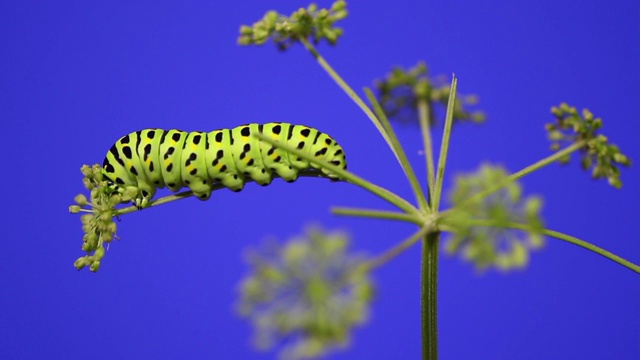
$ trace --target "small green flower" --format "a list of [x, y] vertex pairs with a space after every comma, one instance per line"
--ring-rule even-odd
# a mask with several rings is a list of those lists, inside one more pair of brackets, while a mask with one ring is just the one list
[[326, 234], [316, 229], [310, 229], [304, 236], [295, 238], [282, 245], [274, 242], [268, 243], [259, 250], [252, 250], [248, 259], [252, 271], [241, 283], [238, 307], [239, 313], [250, 320], [255, 328], [255, 342], [258, 348], [265, 350], [271, 349], [279, 342], [285, 343], [279, 355], [281, 359], [308, 359], [317, 357], [337, 348], [347, 347], [352, 327], [366, 322], [373, 293], [373, 286], [367, 272], [361, 266], [365, 260], [363, 256], [348, 254], [348, 237], [340, 233]]
[[330, 9], [318, 9], [317, 5], [312, 3], [306, 8], [301, 8], [293, 13], [288, 17], [275, 11], [268, 11], [261, 20], [250, 26], [245, 25], [241, 26], [238, 41], [239, 45], [261, 45], [272, 39], [279, 50], [285, 50], [302, 38], [318, 43], [325, 38], [332, 45], [336, 44], [338, 39], [343, 33], [342, 29], [334, 26], [335, 22], [343, 19], [347, 16], [346, 1], [339, 0], [335, 2]]
[[[453, 192], [450, 197], [453, 207], [449, 216], [443, 219], [443, 223], [452, 234], [444, 249], [451, 254], [457, 254], [474, 263], [477, 269], [483, 270], [492, 266], [503, 270], [526, 267], [530, 250], [539, 248], [544, 244], [540, 231], [544, 228], [540, 214], [542, 202], [539, 197], [523, 197], [521, 186], [513, 181], [501, 189], [478, 201], [469, 201], [474, 195], [494, 187], [506, 181], [508, 174], [503, 168], [484, 164], [477, 173], [457, 177]], [[513, 224], [520, 224], [522, 229], [518, 230], [513, 229]]]
[[[387, 116], [400, 122], [417, 123], [418, 115], [418, 104], [423, 101], [431, 110], [429, 114], [429, 125], [435, 126], [436, 110], [445, 111], [449, 98], [450, 84], [443, 75], [432, 78], [428, 77], [427, 65], [423, 62], [419, 62], [415, 67], [405, 70], [400, 67], [394, 67], [384, 79], [375, 81], [375, 86], [378, 92], [378, 98]], [[471, 121], [479, 124], [485, 120], [485, 116], [483, 112], [476, 110], [472, 111], [467, 108], [478, 104], [478, 97], [474, 95], [465, 95], [457, 94], [454, 106], [453, 121]]]
[[74, 266], [79, 270], [88, 266], [92, 272], [98, 271], [102, 259], [105, 255], [105, 249], [104, 244], [109, 242], [114, 238], [118, 238], [115, 234], [117, 228], [116, 224], [113, 220], [117, 213], [115, 206], [121, 202], [122, 197], [113, 190], [103, 179], [101, 166], [97, 164], [92, 167], [85, 165], [80, 169], [84, 176], [83, 181], [84, 186], [90, 191], [90, 200], [83, 194], [78, 194], [74, 199], [77, 205], [73, 205], [69, 206], [70, 213], [82, 213], [80, 218], [84, 234], [82, 249], [88, 254], [79, 258], [74, 262]]
[[[586, 170], [591, 169], [593, 179], [607, 178], [609, 184], [616, 188], [622, 187], [618, 165], [630, 166], [631, 162], [627, 156], [621, 153], [618, 147], [614, 144], [609, 144], [606, 136], [597, 133], [602, 126], [602, 120], [596, 117], [587, 109], [583, 109], [582, 113], [578, 113], [577, 109], [562, 102], [558, 107], [552, 107], [551, 112], [556, 118], [556, 123], [548, 123], [545, 127], [548, 133], [548, 137], [552, 142], [551, 149], [555, 151], [559, 150], [563, 144], [585, 142], [581, 150], [581, 167]], [[560, 160], [560, 163], [565, 164], [569, 162], [569, 156]]]

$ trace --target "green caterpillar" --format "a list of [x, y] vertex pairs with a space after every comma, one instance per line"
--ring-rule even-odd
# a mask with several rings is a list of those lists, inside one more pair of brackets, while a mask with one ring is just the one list
[[[102, 172], [111, 188], [121, 193], [132, 188], [138, 196], [132, 200], [140, 208], [145, 207], [155, 194], [157, 189], [166, 187], [174, 192], [188, 186], [200, 200], [210, 199], [213, 184], [220, 184], [234, 191], [241, 191], [248, 177], [263, 186], [270, 184], [274, 173], [290, 183], [298, 178], [299, 171], [314, 168], [313, 164], [256, 138], [252, 134], [261, 133], [342, 168], [346, 170], [346, 159], [342, 147], [330, 136], [310, 127], [285, 123], [272, 123], [260, 124], [252, 123], [229, 129], [214, 130], [210, 132], [152, 129], [147, 129], [129, 133], [115, 142], [104, 159]], [[338, 176], [325, 169], [319, 170], [332, 180], [339, 180]]]

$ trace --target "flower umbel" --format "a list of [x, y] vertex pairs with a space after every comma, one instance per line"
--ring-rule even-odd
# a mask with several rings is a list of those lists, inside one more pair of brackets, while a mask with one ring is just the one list
[[348, 237], [341, 233], [326, 234], [316, 229], [309, 229], [305, 235], [293, 239], [282, 245], [270, 241], [260, 249], [251, 251], [248, 258], [252, 272], [242, 281], [240, 290], [239, 313], [250, 320], [255, 328], [255, 341], [258, 348], [268, 351], [282, 341], [281, 359], [306, 359], [318, 357], [336, 348], [348, 346], [352, 327], [366, 322], [374, 288], [367, 272], [363, 270], [364, 256], [348, 254]]
[[301, 38], [308, 39], [317, 44], [324, 38], [332, 45], [336, 45], [337, 39], [342, 35], [342, 29], [334, 26], [335, 22], [343, 19], [347, 16], [346, 1], [339, 0], [333, 3], [330, 9], [318, 9], [317, 5], [312, 3], [306, 8], [301, 8], [293, 13], [288, 17], [275, 11], [268, 11], [262, 19], [251, 26], [241, 25], [238, 41], [239, 45], [261, 45], [272, 39], [279, 50], [286, 50]]
[[[629, 158], [621, 152], [615, 144], [609, 144], [606, 136], [597, 133], [602, 126], [602, 120], [595, 117], [588, 109], [584, 109], [580, 115], [575, 107], [563, 103], [556, 107], [552, 107], [551, 112], [556, 118], [556, 123], [548, 123], [545, 127], [552, 142], [551, 150], [558, 151], [563, 143], [575, 143], [583, 141], [585, 145], [581, 150], [581, 165], [584, 170], [591, 169], [593, 179], [607, 178], [609, 184], [616, 188], [622, 187], [618, 165], [630, 166], [631, 162]], [[564, 164], [569, 161], [569, 156], [559, 161]]]
[[[439, 105], [442, 110], [446, 109], [449, 98], [450, 84], [444, 76], [429, 77], [426, 63], [421, 61], [415, 66], [407, 70], [396, 66], [384, 79], [375, 81], [375, 86], [378, 92], [379, 101], [388, 117], [393, 118], [401, 122], [414, 123], [418, 122], [417, 110], [419, 101], [423, 101], [433, 110]], [[479, 98], [475, 95], [465, 95], [457, 94], [454, 106], [453, 121], [471, 121], [479, 124], [485, 120], [485, 116], [483, 112], [476, 110], [469, 110], [468, 107], [477, 105]], [[434, 127], [436, 116], [434, 111], [429, 111], [429, 124]]]
[[117, 238], [116, 231], [116, 223], [112, 220], [117, 214], [115, 206], [124, 200], [131, 199], [125, 195], [126, 199], [121, 195], [114, 192], [103, 178], [101, 165], [95, 164], [92, 168], [87, 165], [82, 166], [81, 171], [84, 175], [83, 182], [84, 186], [90, 191], [90, 200], [87, 199], [85, 195], [81, 194], [77, 195], [74, 199], [77, 205], [71, 205], [69, 208], [70, 213], [85, 213], [81, 216], [82, 226], [84, 232], [82, 249], [88, 254], [79, 258], [73, 264], [79, 271], [87, 265], [93, 273], [98, 271], [102, 260], [105, 254], [105, 243], [109, 243], [114, 237]]
[[449, 216], [443, 219], [443, 223], [453, 234], [445, 248], [448, 253], [458, 253], [475, 264], [477, 268], [482, 270], [492, 266], [504, 270], [527, 266], [530, 250], [539, 248], [544, 244], [540, 231], [544, 228], [540, 214], [542, 202], [539, 197], [523, 197], [521, 186], [513, 181], [498, 191], [478, 201], [468, 201], [472, 196], [506, 181], [508, 174], [503, 168], [484, 164], [476, 174], [458, 176], [450, 197], [453, 207]]

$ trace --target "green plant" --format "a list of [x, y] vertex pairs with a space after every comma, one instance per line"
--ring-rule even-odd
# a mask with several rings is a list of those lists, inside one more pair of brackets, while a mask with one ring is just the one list
[[[437, 280], [439, 250], [443, 231], [452, 234], [445, 246], [445, 250], [469, 260], [481, 269], [493, 267], [506, 270], [526, 266], [530, 251], [542, 247], [544, 236], [559, 239], [595, 252], [639, 274], [640, 267], [580, 239], [546, 228], [541, 217], [542, 201], [536, 196], [525, 197], [517, 180], [554, 162], [566, 163], [574, 152], [581, 153], [583, 169], [592, 169], [593, 178], [606, 178], [613, 187], [621, 188], [619, 166], [629, 166], [631, 161], [600, 133], [602, 122], [587, 110], [580, 112], [565, 103], [551, 109], [556, 122], [546, 126], [554, 154], [512, 174], [497, 166], [484, 165], [474, 174], [459, 177], [451, 193], [451, 208], [442, 209], [444, 180], [449, 140], [453, 123], [485, 121], [484, 113], [470, 108], [477, 104], [477, 97], [457, 94], [457, 78], [448, 83], [437, 77], [429, 78], [424, 62], [408, 70], [396, 68], [384, 79], [376, 81], [376, 89], [364, 88], [369, 105], [346, 83], [320, 54], [314, 45], [324, 41], [335, 44], [343, 33], [334, 24], [347, 16], [346, 2], [337, 0], [329, 9], [320, 9], [313, 4], [288, 16], [271, 11], [251, 26], [241, 26], [238, 42], [242, 45], [261, 45], [271, 41], [283, 52], [299, 42], [312, 54], [320, 66], [356, 104], [376, 127], [397, 159], [413, 191], [414, 199], [409, 200], [328, 162], [315, 159], [307, 153], [258, 133], [257, 138], [288, 153], [316, 163], [350, 184], [361, 187], [397, 207], [399, 211], [335, 207], [334, 214], [409, 222], [417, 226], [414, 234], [382, 254], [369, 258], [349, 255], [345, 236], [311, 231], [304, 237], [290, 242], [283, 246], [274, 245], [250, 257], [252, 272], [243, 282], [239, 307], [242, 315], [251, 319], [257, 328], [257, 343], [266, 349], [282, 338], [296, 338], [283, 350], [282, 357], [299, 358], [315, 357], [348, 343], [350, 328], [365, 321], [373, 290], [370, 278], [373, 271], [416, 243], [422, 243], [422, 345], [425, 359], [437, 359]], [[85, 235], [83, 249], [89, 253], [75, 262], [77, 269], [87, 266], [97, 272], [105, 253], [103, 245], [115, 237], [116, 226], [112, 219], [139, 209], [134, 206], [116, 208], [121, 201], [132, 199], [131, 194], [110, 193], [99, 166], [84, 166], [84, 185], [91, 191], [91, 200], [80, 194], [70, 209], [73, 213], [85, 212], [82, 218]], [[421, 181], [412, 168], [389, 120], [416, 121], [423, 137], [427, 172], [426, 181]], [[434, 111], [439, 105], [446, 108], [441, 145], [436, 159], [432, 138], [432, 128], [438, 124]], [[150, 207], [193, 195], [188, 192], [150, 201]], [[353, 311], [317, 312], [318, 303], [337, 308], [345, 306]], [[293, 300], [301, 302], [301, 308], [289, 306]]]

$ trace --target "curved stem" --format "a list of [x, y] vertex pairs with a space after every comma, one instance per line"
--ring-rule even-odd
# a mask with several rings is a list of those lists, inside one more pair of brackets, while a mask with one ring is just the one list
[[389, 121], [380, 104], [377, 100], [373, 93], [369, 88], [365, 87], [364, 89], [368, 99], [372, 105], [381, 123], [389, 136], [391, 142], [391, 146], [395, 149], [397, 154], [398, 154], [400, 163], [405, 175], [409, 181], [417, 201], [421, 210], [425, 210], [428, 209], [428, 204], [423, 191], [413, 169]]
[[525, 176], [566, 156], [571, 153], [580, 149], [585, 143], [584, 141], [580, 141], [537, 162], [531, 165], [526, 167], [519, 171], [508, 176], [503, 182], [498, 184], [494, 187], [476, 194], [459, 206], [463, 208], [474, 202], [478, 201], [495, 192], [501, 189], [512, 182], [517, 180]]
[[[559, 239], [591, 251], [623, 266], [635, 272], [640, 274], [640, 266], [637, 265], [610, 252], [588, 242], [566, 234], [556, 231], [548, 229], [544, 229], [540, 232], [545, 235]], [[529, 228], [525, 224], [513, 223], [509, 223], [507, 227], [515, 229], [526, 230]]]
[[[541, 229], [534, 232], [558, 239], [591, 251], [623, 266], [635, 272], [640, 274], [640, 266], [610, 252], [588, 242], [560, 232], [548, 229]], [[530, 225], [513, 222], [509, 222], [498, 227], [495, 222], [484, 220], [470, 220], [468, 224], [479, 226], [488, 226], [506, 228], [528, 231], [532, 231]], [[439, 224], [438, 228], [445, 231], [455, 232], [455, 229], [443, 224]]]
[[296, 155], [310, 162], [328, 170], [349, 182], [359, 186], [369, 191], [392, 204], [410, 214], [421, 217], [422, 213], [408, 202], [399, 196], [360, 177], [328, 162], [317, 158], [307, 153], [293, 147], [285, 143], [277, 141], [257, 132], [254, 136], [276, 147], [281, 148], [292, 154]]
[[313, 45], [305, 38], [300, 38], [300, 40], [307, 50], [312, 54], [319, 64], [336, 83], [356, 104], [367, 116], [375, 126], [383, 137], [394, 154], [399, 163], [402, 165], [399, 155], [394, 148], [390, 138], [379, 120], [371, 110], [355, 92], [337, 73], [319, 53]]

